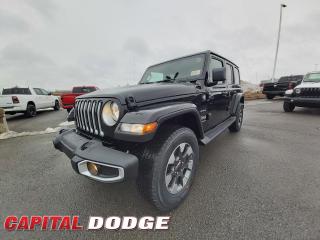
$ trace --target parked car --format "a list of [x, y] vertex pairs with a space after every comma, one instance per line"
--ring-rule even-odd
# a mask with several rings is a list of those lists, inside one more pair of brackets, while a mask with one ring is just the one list
[[284, 98], [283, 108], [285, 112], [292, 112], [295, 108], [296, 106], [301, 107], [320, 107], [320, 72], [312, 72], [307, 74], [306, 74], [301, 84], [296, 87], [292, 90], [287, 90], [285, 94], [285, 100]]
[[290, 76], [284, 76], [280, 78], [277, 82], [265, 82], [261, 84], [262, 89], [262, 93], [265, 94], [268, 99], [272, 99], [276, 96], [284, 96], [286, 90], [292, 89], [296, 86], [300, 84], [303, 78], [303, 75], [292, 75]]
[[75, 101], [76, 97], [88, 93], [98, 90], [98, 88], [94, 86], [76, 86], [78, 87], [73, 87], [72, 92], [70, 93], [63, 94], [61, 97], [62, 104], [63, 108], [67, 110], [69, 112], [73, 107], [74, 109]]
[[138, 187], [142, 194], [161, 211], [168, 211], [175, 208], [186, 198], [195, 175], [199, 160], [199, 144], [206, 145], [227, 129], [233, 132], [237, 132], [241, 129], [243, 117], [244, 99], [240, 83], [239, 67], [229, 60], [210, 51], [199, 53], [179, 58], [151, 66], [145, 72], [141, 80], [137, 85], [133, 86], [98, 91], [78, 97], [76, 101], [75, 109], [70, 112], [70, 120], [75, 119], [76, 129], [62, 129], [53, 142], [55, 147], [66, 154], [71, 160], [72, 166], [76, 172], [97, 181], [108, 183], [120, 182], [137, 178]]
[[28, 117], [34, 117], [39, 109], [52, 108], [56, 111], [60, 109], [59, 97], [50, 95], [52, 94], [44, 89], [38, 88], [34, 88], [28, 87], [24, 88], [18, 87], [8, 88], [2, 90], [2, 95], [0, 95], [0, 108], [3, 108], [7, 114], [24, 113]]

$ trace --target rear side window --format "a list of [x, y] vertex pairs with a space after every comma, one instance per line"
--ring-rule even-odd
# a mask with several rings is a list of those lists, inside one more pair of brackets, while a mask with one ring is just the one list
[[277, 81], [280, 82], [288, 82], [290, 80], [289, 77], [282, 77]]
[[3, 89], [2, 94], [3, 95], [31, 95], [31, 92], [29, 88], [9, 88], [7, 89]]
[[226, 64], [226, 83], [229, 84], [233, 84], [233, 69], [231, 65], [230, 64]]
[[89, 93], [97, 90], [96, 89], [95, 87], [74, 87], [72, 92], [75, 93]]
[[239, 70], [236, 68], [234, 68], [234, 83], [236, 84], [240, 84], [240, 77]]

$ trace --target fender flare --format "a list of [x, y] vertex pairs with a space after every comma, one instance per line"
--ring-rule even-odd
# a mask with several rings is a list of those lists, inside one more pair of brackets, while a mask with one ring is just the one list
[[203, 138], [204, 136], [200, 115], [195, 104], [191, 103], [175, 103], [173, 104], [159, 107], [159, 106], [149, 109], [145, 109], [126, 113], [120, 121], [120, 123], [145, 124], [153, 122], [157, 122], [159, 126], [158, 127], [156, 132], [142, 136], [133, 135], [124, 133], [119, 130], [120, 125], [119, 123], [115, 131], [115, 138], [121, 140], [139, 142], [143, 142], [151, 140], [161, 126], [171, 119], [187, 114], [194, 116], [195, 124], [196, 134], [199, 139]]

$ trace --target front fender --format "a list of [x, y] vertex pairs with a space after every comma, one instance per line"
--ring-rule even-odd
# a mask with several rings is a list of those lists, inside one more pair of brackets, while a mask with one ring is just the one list
[[[200, 115], [195, 104], [191, 103], [175, 103], [175, 104], [159, 107], [141, 110], [134, 112], [129, 112], [124, 115], [120, 122], [121, 123], [141, 124], [145, 124], [153, 122], [157, 122], [159, 126], [157, 130], [158, 130], [160, 126], [171, 119], [187, 114], [193, 116], [195, 120], [195, 127], [200, 138], [203, 138], [203, 132]], [[145, 142], [150, 140], [155, 136], [156, 132], [149, 134], [141, 136], [142, 135], [135, 135], [124, 133], [119, 130], [120, 123], [116, 129], [114, 137], [120, 140], [138, 142]]]

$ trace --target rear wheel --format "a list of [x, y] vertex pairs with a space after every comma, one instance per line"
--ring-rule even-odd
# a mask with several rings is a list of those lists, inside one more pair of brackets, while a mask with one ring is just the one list
[[240, 102], [238, 105], [236, 112], [236, 118], [235, 122], [231, 125], [229, 127], [230, 132], [236, 132], [240, 131], [240, 130], [242, 126], [243, 120], [243, 116], [244, 104]]
[[295, 110], [295, 105], [293, 103], [289, 102], [284, 102], [283, 107], [284, 111], [287, 112], [293, 112], [294, 108]]
[[36, 106], [32, 103], [28, 103], [25, 113], [24, 113], [26, 117], [32, 117], [36, 116]]
[[266, 95], [267, 99], [271, 100], [272, 99], [276, 96], [274, 95], [268, 94]]
[[54, 110], [57, 111], [60, 109], [60, 104], [58, 100], [55, 101]]
[[177, 127], [169, 126], [159, 130], [160, 135], [155, 138], [153, 143], [151, 144], [145, 149], [140, 157], [140, 169], [138, 181], [138, 187], [141, 193], [154, 205], [161, 211], [167, 212], [179, 206], [186, 197], [190, 189], [197, 167], [199, 156], [199, 148], [196, 136], [191, 129], [183, 127]]

